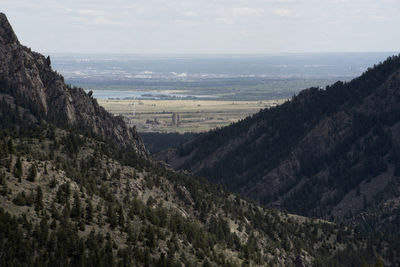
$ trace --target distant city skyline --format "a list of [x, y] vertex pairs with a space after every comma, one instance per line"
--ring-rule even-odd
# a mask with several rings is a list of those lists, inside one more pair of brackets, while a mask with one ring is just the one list
[[1, 0], [1, 9], [7, 16], [21, 42], [36, 51], [44, 53], [94, 53], [171, 54], [244, 54], [331, 52], [368, 52], [399, 51], [400, 37], [400, 0], [233, 0], [205, 0], [201, 1], [163, 0], [132, 1], [126, 0], [73, 0], [67, 1], [45, 0]]

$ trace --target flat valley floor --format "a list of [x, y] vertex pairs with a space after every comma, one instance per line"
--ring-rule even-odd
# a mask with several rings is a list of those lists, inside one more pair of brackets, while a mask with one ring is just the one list
[[116, 115], [122, 115], [130, 125], [136, 125], [138, 132], [177, 132], [181, 133], [188, 132], [203, 132], [218, 127], [225, 126], [244, 118], [257, 112], [261, 109], [268, 108], [283, 103], [286, 99], [274, 100], [246, 101], [237, 101], [199, 100], [120, 100], [98, 99], [98, 103], [108, 111]]

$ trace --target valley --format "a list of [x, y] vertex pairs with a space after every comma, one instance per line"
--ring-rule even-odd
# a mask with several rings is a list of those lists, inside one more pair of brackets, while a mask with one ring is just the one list
[[195, 133], [204, 132], [218, 127], [222, 127], [238, 121], [257, 112], [261, 109], [268, 108], [282, 103], [286, 100], [237, 101], [199, 100], [132, 100], [98, 99], [98, 103], [111, 113], [115, 115], [120, 115], [124, 117], [128, 125], [135, 126], [139, 132], [176, 132], [181, 133], [190, 132]]
[[[347, 81], [338, 81], [325, 87], [318, 85], [307, 89], [293, 88], [270, 98], [180, 99], [97, 99], [91, 90], [68, 82], [60, 72], [54, 70], [50, 56], [44, 56], [21, 44], [5, 14], [0, 12], [0, 266], [141, 266], [170, 267], [193, 266], [197, 267], [304, 266], [375, 266], [400, 266], [400, 55], [394, 55], [366, 70], [358, 77], [351, 79], [358, 69], [332, 68], [350, 74]], [[113, 60], [105, 59], [100, 65], [106, 68], [102, 73], [90, 68], [74, 73], [107, 85], [101, 78], [112, 69], [114, 84], [139, 72], [142, 80], [152, 73], [133, 68], [128, 72], [115, 68]], [[159, 78], [181, 83], [204, 78], [184, 71], [166, 71]], [[333, 71], [322, 64], [302, 64], [296, 71]], [[231, 68], [231, 58], [219, 65], [212, 59], [204, 68]], [[191, 66], [191, 61], [173, 59], [158, 66], [170, 65]], [[133, 67], [132, 62], [123, 57], [118, 64]], [[355, 66], [366, 65], [362, 58]], [[164, 145], [166, 135], [171, 146]], [[324, 60], [324, 55], [318, 55], [317, 60]], [[337, 56], [328, 56], [333, 63]], [[245, 59], [242, 66], [250, 63]]]

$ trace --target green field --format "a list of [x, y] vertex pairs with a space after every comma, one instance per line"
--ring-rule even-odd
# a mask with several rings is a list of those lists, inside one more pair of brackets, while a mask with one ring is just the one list
[[[284, 100], [239, 101], [198, 100], [111, 100], [99, 99], [98, 101], [105, 109], [114, 114], [124, 116], [130, 125], [136, 125], [139, 132], [201, 132], [230, 124], [257, 112], [261, 109], [271, 107], [284, 102]], [[179, 122], [173, 123], [173, 112], [180, 116]]]
[[244, 101], [244, 100], [255, 101], [262, 99], [277, 99], [290, 98], [301, 90], [310, 87], [324, 87], [327, 85], [332, 84], [338, 80], [348, 80], [350, 77], [331, 77], [329, 78], [290, 78], [260, 79], [224, 81], [213, 80], [211, 81], [197, 81], [152, 83], [138, 84], [126, 83], [123, 81], [116, 83], [94, 83], [79, 81], [74, 81], [74, 85], [88, 90], [109, 91], [131, 91], [154, 92], [162, 94], [166, 94], [170, 93], [199, 96], [199, 98], [205, 97], [209, 100]]

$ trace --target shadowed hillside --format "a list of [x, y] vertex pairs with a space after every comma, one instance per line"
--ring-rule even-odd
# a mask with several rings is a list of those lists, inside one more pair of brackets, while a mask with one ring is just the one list
[[287, 102], [279, 106], [263, 110], [256, 114], [230, 126], [211, 131], [185, 143], [174, 150], [160, 152], [157, 156], [177, 169], [185, 169], [205, 177], [214, 182], [224, 184], [229, 189], [249, 198], [299, 214], [325, 218], [355, 221], [366, 221], [374, 227], [388, 226], [398, 232], [399, 227], [400, 163], [400, 56], [393, 56], [365, 72], [362, 76], [347, 83], [338, 82], [324, 89], [312, 88], [304, 90]]

